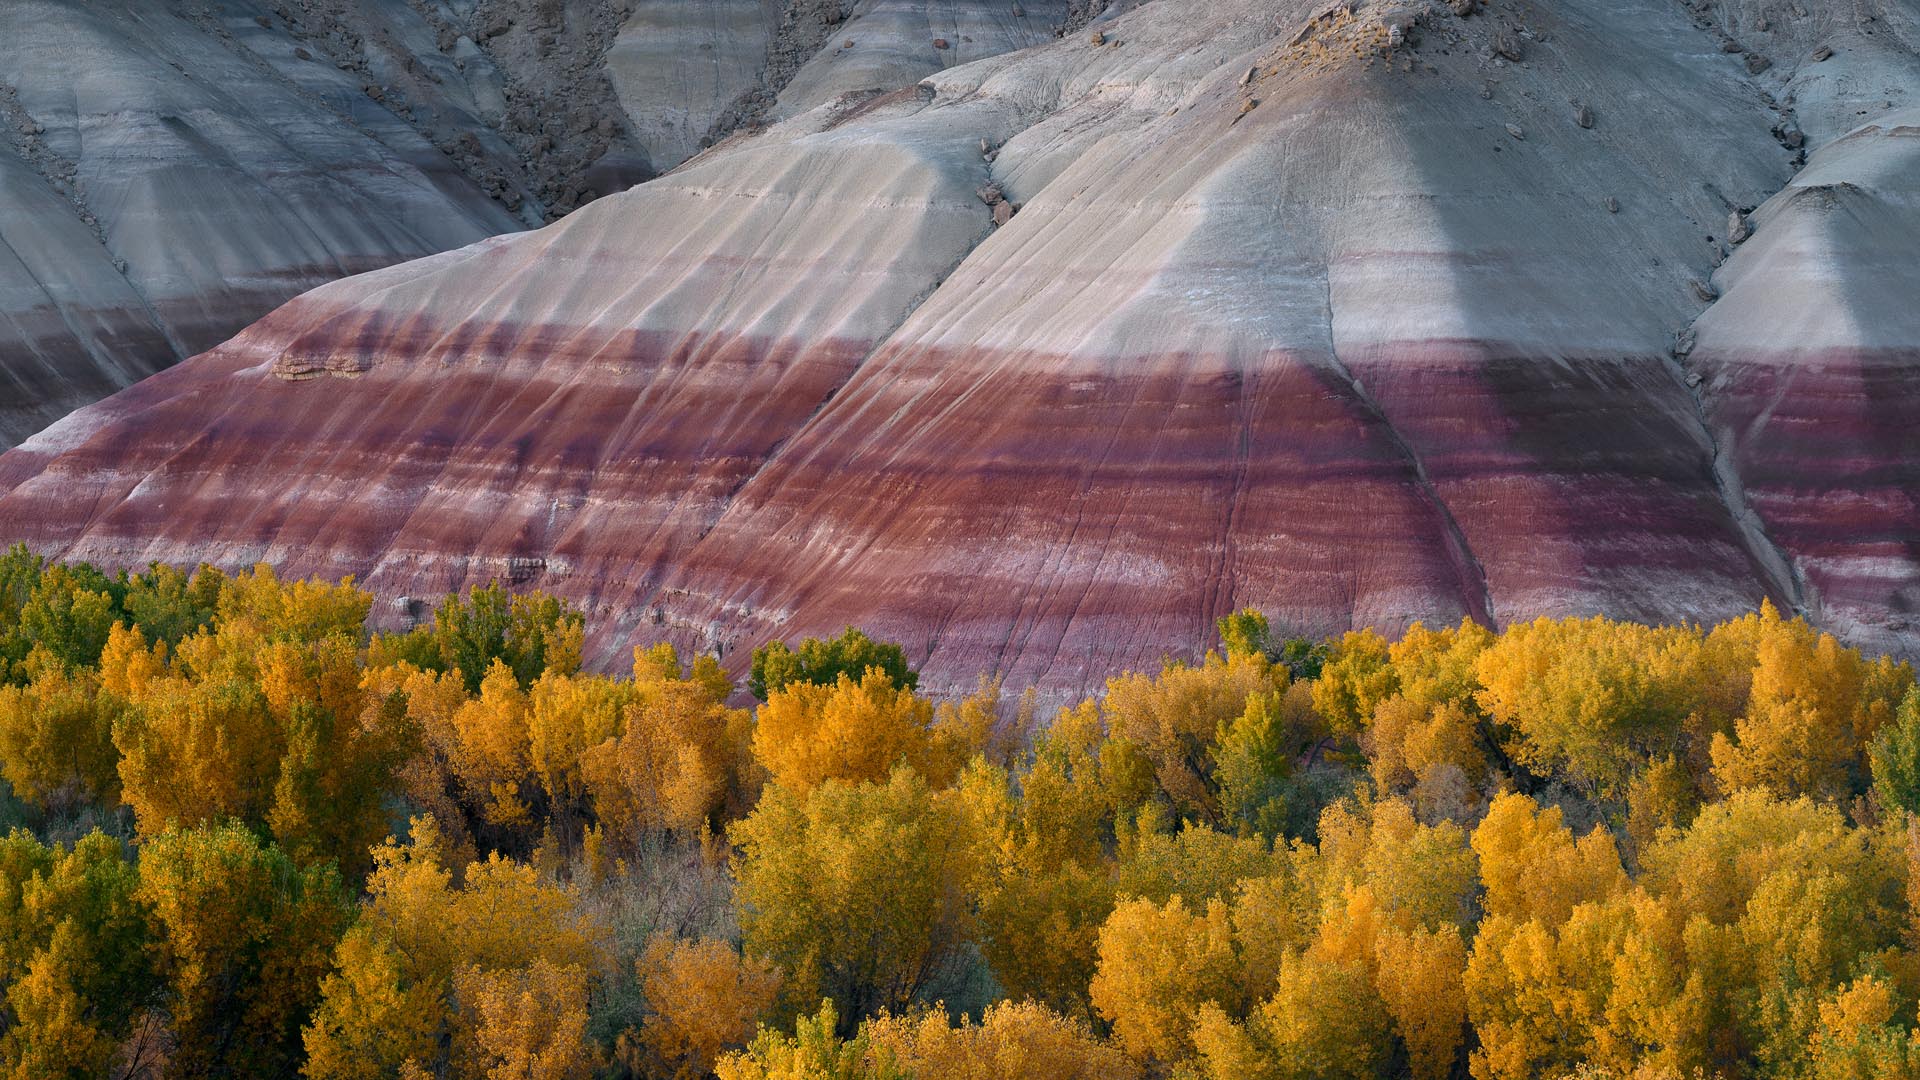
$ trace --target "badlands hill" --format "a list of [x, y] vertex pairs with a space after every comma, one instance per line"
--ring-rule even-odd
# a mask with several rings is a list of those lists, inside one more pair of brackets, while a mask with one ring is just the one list
[[1066, 0], [1033, 0], [1019, 19], [998, 4], [945, 0], [431, 0], [8, 0], [0, 5], [0, 449], [66, 413], [221, 341], [290, 298], [325, 282], [542, 223], [675, 166], [711, 142], [858, 87], [905, 85], [948, 65], [1053, 39], [1074, 16]]
[[[1218, 613], [1253, 604], [1292, 632], [1595, 612], [1645, 619], [1717, 619], [1771, 598], [1862, 645], [1914, 654], [1920, 574], [1920, 5], [1908, 0], [1359, 0], [1150, 0], [1039, 46], [929, 73], [902, 89], [874, 94], [817, 57], [784, 78], [822, 100], [755, 105], [780, 123], [550, 225], [315, 288], [222, 345], [57, 424], [0, 459], [0, 522], [43, 551], [111, 563], [265, 560], [420, 597], [497, 577], [556, 591], [588, 607], [598, 662], [661, 635], [737, 657], [758, 641], [861, 625], [904, 642], [936, 684], [987, 669], [1057, 689], [1204, 642]], [[1010, 0], [955, 19], [943, 41], [980, 40], [1017, 8]], [[641, 5], [657, 17], [754, 5]]]

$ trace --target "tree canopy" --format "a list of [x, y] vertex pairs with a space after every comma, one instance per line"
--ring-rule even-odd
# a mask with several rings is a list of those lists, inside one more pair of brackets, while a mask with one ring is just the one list
[[759, 650], [745, 675], [758, 704], [746, 708], [724, 660], [642, 640], [616, 675], [583, 668], [584, 616], [556, 598], [487, 586], [445, 599], [419, 627], [371, 631], [374, 596], [351, 581], [284, 581], [269, 568], [106, 571], [0, 554], [0, 946], [0, 1070], [21, 1077], [585, 1078], [1167, 1080], [1521, 1080], [1856, 1080], [1920, 1076], [1920, 693], [1908, 664], [1865, 654], [1769, 606], [1709, 628], [1575, 618], [1286, 640], [1252, 609], [1220, 619], [1218, 648], [1107, 677], [1100, 692], [1043, 713], [1033, 695], [1003, 695], [999, 678], [924, 688], [901, 647], [857, 632]]

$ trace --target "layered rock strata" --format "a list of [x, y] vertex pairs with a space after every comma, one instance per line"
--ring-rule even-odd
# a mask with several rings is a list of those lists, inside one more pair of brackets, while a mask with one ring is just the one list
[[[553, 220], [599, 197], [668, 170], [754, 116], [727, 109], [751, 90], [769, 102], [823, 43], [785, 30], [798, 9], [831, 8], [835, 25], [880, 17], [875, 5], [794, 0], [682, 3], [671, 0], [88, 0], [12, 0], [0, 7], [0, 448], [73, 410], [226, 338], [291, 297], [329, 281]], [[1039, 2], [1024, 20], [985, 0], [883, 5], [893, 23], [862, 30], [866, 53], [910, 52], [917, 60], [833, 82], [832, 92], [893, 88], [960, 61], [1048, 40], [1066, 5]], [[931, 46], [943, 26], [974, 28], [983, 21], [1004, 27], [942, 53]]]
[[[1800, 161], [1794, 75], [1723, 48], [1740, 14], [1641, 0], [1486, 5], [1155, 0], [1049, 45], [941, 71], [902, 91], [845, 93], [549, 227], [317, 288], [213, 351], [68, 419], [0, 459], [0, 519], [42, 550], [109, 562], [263, 560], [416, 596], [499, 578], [560, 592], [588, 606], [597, 662], [662, 636], [740, 661], [754, 643], [859, 625], [903, 641], [937, 686], [989, 671], [1058, 691], [1204, 644], [1219, 613], [1253, 604], [1295, 633], [1598, 612], [1639, 619], [1719, 619], [1771, 598], [1874, 646], [1916, 651], [1902, 615], [1920, 562], [1909, 478], [1915, 286], [1920, 282], [1904, 114], [1894, 112]], [[1817, 15], [1840, 38], [1888, 16], [1835, 4]]]

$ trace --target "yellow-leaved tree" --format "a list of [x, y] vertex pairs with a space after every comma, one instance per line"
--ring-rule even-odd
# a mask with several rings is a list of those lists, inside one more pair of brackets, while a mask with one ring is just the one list
[[1270, 996], [1240, 1013], [1217, 1001], [1199, 1008], [1192, 1039], [1202, 1074], [1212, 1080], [1241, 1075], [1278, 1080], [1305, 1080], [1310, 1077], [1364, 1078], [1378, 1074], [1391, 1047], [1391, 1017], [1375, 986], [1376, 942], [1385, 919], [1369, 889], [1349, 888], [1328, 907], [1318, 929], [1304, 950], [1282, 956]]
[[0, 1072], [21, 1077], [106, 1075], [125, 1043], [131, 1058], [142, 1048], [129, 1039], [142, 1016], [158, 1004], [151, 910], [138, 898], [139, 872], [125, 857], [121, 843], [96, 831], [67, 848], [43, 844], [22, 829], [0, 840], [0, 985], [4, 987], [8, 1023], [0, 1035]]
[[1332, 645], [1319, 679], [1315, 680], [1312, 697], [1314, 707], [1338, 735], [1357, 736], [1372, 717], [1379, 703], [1391, 697], [1399, 688], [1398, 676], [1390, 660], [1390, 645], [1384, 638], [1372, 630], [1348, 632]]
[[1811, 1049], [1812, 1080], [1915, 1080], [1920, 1077], [1920, 1039], [1899, 1017], [1902, 994], [1885, 976], [1870, 975], [1861, 977], [1830, 995], [1819, 1007], [1819, 1025], [1813, 1034]]
[[1037, 738], [1021, 773], [982, 764], [969, 769], [958, 787], [978, 853], [978, 875], [971, 888], [976, 897], [980, 947], [1000, 983], [1014, 1000], [1031, 999], [1075, 1016], [1091, 1017], [1086, 992], [1096, 961], [1095, 941], [1115, 898], [1105, 847], [1112, 833], [1113, 801], [1109, 774], [1102, 762], [1103, 734], [1096, 707], [1090, 704], [1062, 712]]
[[167, 1065], [169, 1076], [285, 1075], [297, 1067], [301, 1028], [315, 1004], [337, 939], [351, 917], [330, 864], [299, 869], [279, 848], [265, 844], [239, 824], [160, 833], [145, 840], [140, 855], [137, 900], [149, 909], [158, 941], [158, 962], [174, 1044]]
[[852, 783], [884, 781], [897, 765], [906, 764], [939, 788], [952, 782], [964, 758], [945, 751], [934, 725], [934, 703], [895, 682], [879, 668], [870, 668], [857, 680], [843, 673], [831, 684], [796, 681], [772, 692], [758, 712], [752, 751], [778, 786], [802, 794], [832, 778]]
[[1478, 883], [1476, 857], [1461, 826], [1446, 820], [1430, 826], [1417, 821], [1410, 804], [1402, 799], [1389, 799], [1365, 805], [1343, 800], [1321, 814], [1318, 849], [1295, 849], [1294, 856], [1300, 876], [1312, 887], [1323, 906], [1352, 888], [1364, 886], [1396, 924], [1408, 928], [1468, 927], [1468, 905]]
[[1467, 949], [1460, 930], [1455, 927], [1401, 929], [1389, 926], [1382, 928], [1376, 942], [1377, 958], [1375, 982], [1394, 1028], [1406, 1047], [1409, 1073], [1414, 1080], [1445, 1080], [1452, 1072], [1456, 1056], [1465, 1039], [1467, 1012], [1463, 982], [1467, 964]]
[[1784, 620], [1769, 606], [1752, 619], [1753, 665], [1746, 708], [1729, 733], [1715, 733], [1711, 746], [1714, 780], [1724, 792], [1756, 787], [1783, 798], [1802, 794], [1837, 801], [1864, 792], [1871, 780], [1865, 754], [1875, 735], [1893, 716], [1903, 695], [1914, 684], [1911, 666], [1883, 657], [1871, 661], [1799, 619]]
[[1479, 690], [1476, 661], [1496, 641], [1492, 631], [1465, 619], [1458, 627], [1431, 630], [1417, 623], [1387, 650], [1395, 690], [1375, 703], [1360, 738], [1377, 791], [1386, 794], [1412, 794], [1433, 817], [1470, 813], [1488, 779], [1488, 762], [1480, 731], [1486, 719], [1476, 696]]
[[1626, 908], [1615, 904], [1629, 886], [1611, 837], [1598, 828], [1576, 841], [1558, 807], [1541, 808], [1527, 796], [1511, 793], [1497, 797], [1471, 837], [1485, 886], [1484, 911], [1464, 978], [1468, 1013], [1481, 1044], [1471, 1057], [1475, 1080], [1511, 1080], [1572, 1067], [1595, 1056], [1595, 1031], [1602, 1026], [1607, 989], [1592, 982], [1605, 974], [1594, 967], [1617, 950]]
[[1701, 1021], [1711, 1032], [1708, 1067], [1727, 1069], [1755, 1060], [1766, 1075], [1796, 1076], [1810, 1067], [1811, 1039], [1821, 1023], [1820, 1004], [1846, 984], [1868, 974], [1890, 974], [1906, 995], [1920, 988], [1920, 976], [1909, 952], [1911, 917], [1902, 889], [1908, 875], [1905, 830], [1853, 828], [1837, 809], [1803, 797], [1787, 801], [1750, 788], [1703, 808], [1687, 830], [1665, 833], [1643, 856], [1642, 887], [1668, 904], [1686, 921], [1687, 977], [1705, 983], [1713, 1009]]
[[462, 704], [450, 717], [455, 741], [450, 756], [452, 769], [469, 803], [479, 808], [481, 820], [490, 825], [509, 829], [526, 827], [534, 822], [534, 811], [529, 802], [539, 791], [532, 769], [528, 698], [514, 672], [498, 659], [491, 662], [480, 682], [478, 695]]
[[872, 1058], [916, 1078], [968, 1080], [1136, 1080], [1144, 1074], [1140, 1066], [1111, 1043], [1096, 1036], [1086, 1022], [1063, 1017], [1036, 1003], [1003, 1001], [988, 1007], [977, 1023], [964, 1018], [958, 1025], [951, 1024], [943, 1011], [928, 1011], [917, 1016], [889, 1015], [873, 1019], [861, 1028]]
[[1245, 981], [1234, 946], [1229, 906], [1216, 898], [1197, 911], [1190, 908], [1183, 897], [1176, 896], [1162, 905], [1143, 898], [1120, 902], [1101, 929], [1098, 941], [1098, 967], [1089, 987], [1091, 1003], [1111, 1026], [1120, 1045], [1139, 1060], [1175, 1064], [1193, 1053], [1193, 1028], [1201, 1006], [1210, 1004], [1234, 1014], [1244, 1011]]
[[1487, 916], [1536, 921], [1551, 926], [1562, 924], [1579, 903], [1604, 900], [1625, 890], [1628, 882], [1612, 837], [1598, 827], [1577, 841], [1564, 823], [1560, 807], [1542, 808], [1526, 795], [1507, 793], [1495, 799], [1471, 840], [1485, 887], [1484, 906]]
[[[560, 1076], [592, 1056], [578, 1038], [585, 1021], [584, 1000], [593, 981], [606, 975], [606, 931], [582, 910], [571, 892], [540, 880], [534, 869], [494, 856], [465, 868], [463, 882], [456, 883], [437, 827], [428, 819], [415, 818], [409, 845], [386, 843], [375, 850], [367, 906], [339, 944], [333, 973], [318, 984], [321, 1001], [304, 1036], [310, 1080], [388, 1076], [410, 1064], [434, 1074], [480, 1078], [504, 1061], [543, 1062]], [[539, 1004], [532, 1029], [518, 1019], [529, 996]]]
[[726, 1054], [714, 1069], [719, 1080], [910, 1080], [890, 1059], [877, 1061], [872, 1042], [862, 1033], [843, 1039], [841, 1032], [846, 1025], [830, 999], [822, 1001], [816, 1014], [796, 1017], [792, 1036], [774, 1028], [762, 1028], [745, 1051]]
[[758, 1022], [773, 1006], [781, 984], [778, 974], [765, 962], [743, 955], [728, 942], [713, 939], [691, 942], [660, 934], [651, 939], [636, 965], [649, 1012], [636, 1036], [623, 1038], [623, 1059], [636, 1073], [678, 1080], [695, 1080], [710, 1075], [723, 1052], [744, 1047], [756, 1032]]
[[473, 965], [460, 970], [454, 978], [454, 1002], [463, 1021], [455, 1029], [452, 1075], [488, 1080], [588, 1080], [600, 1062], [597, 1050], [587, 1038], [589, 977], [586, 967], [578, 964], [561, 965], [537, 956], [528, 967], [490, 968]]
[[1419, 826], [1406, 804], [1394, 800], [1374, 807], [1336, 804], [1323, 815], [1320, 848], [1298, 845], [1281, 873], [1242, 883], [1233, 908], [1234, 941], [1244, 969], [1248, 998], [1243, 1012], [1224, 1001], [1201, 1006], [1192, 1036], [1198, 1071], [1210, 1080], [1245, 1076], [1278, 1080], [1381, 1076], [1399, 1043], [1412, 1076], [1422, 1080], [1449, 1075], [1466, 1034], [1463, 992], [1465, 900], [1473, 885], [1471, 856], [1456, 825]]
[[44, 811], [60, 816], [89, 803], [110, 807], [119, 801], [118, 753], [112, 741], [112, 726], [124, 708], [124, 698], [101, 689], [98, 676], [84, 669], [70, 670], [37, 647], [24, 664], [31, 677], [25, 686], [0, 686], [0, 772], [17, 796]]
[[1157, 676], [1130, 673], [1108, 680], [1101, 712], [1113, 736], [1136, 747], [1150, 765], [1157, 785], [1171, 802], [1176, 814], [1221, 826], [1225, 821], [1219, 798], [1214, 748], [1219, 732], [1247, 711], [1249, 697], [1285, 690], [1287, 669], [1275, 667], [1258, 652], [1234, 652], [1224, 657], [1210, 651], [1199, 665], [1169, 662]]
[[1703, 714], [1704, 656], [1701, 632], [1692, 626], [1650, 627], [1598, 617], [1590, 619], [1542, 619], [1510, 627], [1476, 659], [1476, 673], [1483, 688], [1477, 699], [1493, 720], [1514, 732], [1508, 748], [1515, 760], [1542, 776], [1560, 775], [1601, 798], [1620, 798], [1634, 772], [1650, 759], [1686, 749], [1682, 736], [1692, 730], [1688, 721]]
[[683, 674], [681, 659], [669, 644], [635, 653], [634, 679], [617, 733], [585, 751], [579, 765], [599, 819], [617, 838], [631, 842], [644, 832], [659, 830], [692, 835], [722, 818], [728, 805], [747, 802], [752, 766], [748, 748], [753, 729], [750, 713], [725, 706], [732, 686], [711, 657], [701, 657]]
[[113, 731], [121, 785], [143, 835], [175, 827], [238, 820], [269, 829], [279, 846], [300, 862], [331, 859], [355, 874], [366, 866], [366, 849], [386, 831], [383, 799], [399, 787], [398, 772], [417, 744], [403, 696], [374, 692], [363, 665], [364, 619], [372, 597], [351, 585], [301, 581], [282, 583], [264, 568], [230, 580], [221, 592], [215, 624], [180, 641], [171, 665], [162, 670], [158, 649], [149, 651], [137, 630], [109, 637], [101, 675], [109, 693], [125, 693], [127, 704]]
[[922, 988], [963, 961], [972, 923], [966, 885], [974, 877], [974, 850], [956, 794], [934, 791], [914, 772], [901, 767], [884, 782], [853, 784], [831, 779], [803, 795], [771, 784], [753, 813], [733, 826], [738, 904], [746, 954], [767, 961], [783, 973], [791, 1006], [829, 996], [843, 1008], [841, 1015], [855, 1021], [884, 1009], [903, 1010]]
[[625, 727], [625, 712], [634, 695], [635, 684], [599, 676], [548, 672], [538, 678], [529, 692], [525, 717], [528, 730], [528, 761], [541, 789], [550, 822], [560, 835], [570, 838], [578, 833], [593, 812], [585, 755], [595, 748], [618, 738]]

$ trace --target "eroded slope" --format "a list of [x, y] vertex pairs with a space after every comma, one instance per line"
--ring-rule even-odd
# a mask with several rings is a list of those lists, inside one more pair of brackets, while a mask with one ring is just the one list
[[[824, 43], [785, 29], [805, 9], [826, 29], [866, 17], [872, 5], [839, 0], [751, 0], [746, 6], [654, 0], [220, 0], [18, 0], [0, 6], [0, 362], [0, 446], [9, 445], [71, 410], [223, 340], [287, 299], [325, 282], [556, 219], [601, 196], [675, 167], [703, 146], [768, 112], [732, 107], [752, 90], [768, 102]], [[969, 52], [934, 50], [935, 25], [973, 26], [987, 0], [892, 6], [921, 17], [863, 33], [872, 52], [913, 51], [922, 63], [865, 72], [847, 86], [892, 88], [961, 59], [1049, 40], [1067, 5], [1038, 2], [1025, 30], [965, 39]]]
[[[757, 641], [860, 624], [905, 641], [936, 682], [990, 669], [1056, 689], [1205, 641], [1214, 615], [1255, 603], [1298, 632], [1597, 611], [1640, 618], [1719, 618], [1770, 597], [1907, 650], [1905, 631], [1885, 620], [1912, 576], [1915, 523], [1896, 498], [1909, 399], [1880, 395], [1894, 426], [1833, 423], [1813, 397], [1799, 480], [1766, 480], [1765, 453], [1738, 444], [1748, 392], [1703, 381], [1725, 317], [1765, 341], [1798, 331], [1789, 306], [1758, 300], [1734, 319], [1738, 264], [1793, 295], [1804, 257], [1757, 266], [1775, 212], [1716, 279], [1731, 220], [1789, 183], [1807, 138], [1780, 72], [1731, 50], [1719, 15], [1648, 0], [1490, 5], [1464, 17], [1437, 1], [1325, 5], [1160, 0], [1048, 46], [947, 70], [904, 92], [846, 94], [553, 226], [317, 289], [213, 352], [77, 415], [0, 460], [0, 510], [38, 547], [109, 562], [271, 559], [296, 572], [355, 573], [384, 592], [421, 595], [501, 576], [586, 602], [603, 662], [633, 640], [664, 635], [737, 657]], [[1828, 323], [1845, 347], [1912, 348], [1916, 331], [1888, 311], [1920, 271], [1899, 258], [1913, 206], [1881, 194], [1880, 245], [1858, 245], [1861, 281], [1829, 290], [1871, 334]], [[1880, 504], [1877, 576], [1852, 573], [1843, 610], [1807, 587], [1822, 553], [1789, 522], [1863, 501]], [[1900, 175], [1897, 149], [1861, 159]]]

